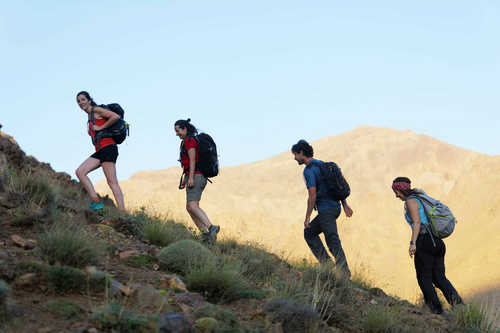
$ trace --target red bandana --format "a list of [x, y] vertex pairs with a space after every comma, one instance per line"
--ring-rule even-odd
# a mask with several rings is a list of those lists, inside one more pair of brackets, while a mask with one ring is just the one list
[[406, 182], [394, 182], [392, 185], [392, 189], [401, 191], [410, 190], [411, 188], [410, 184]]

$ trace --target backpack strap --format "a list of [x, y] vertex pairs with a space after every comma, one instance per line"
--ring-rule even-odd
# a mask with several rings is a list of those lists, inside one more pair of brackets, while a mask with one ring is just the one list
[[[424, 204], [419, 200], [423, 199], [417, 194], [410, 194], [405, 201], [405, 210], [408, 211], [407, 206], [407, 200], [410, 199], [415, 199], [422, 207], [427, 218], [428, 219], [429, 219], [427, 211]], [[434, 247], [436, 247], [436, 242], [435, 244], [434, 236], [431, 229], [428, 225], [421, 222], [421, 225], [424, 225], [425, 228], [428, 233], [429, 233]]]
[[[186, 149], [184, 143], [185, 139], [184, 138], [181, 142], [180, 147], [180, 156], [178, 161], [182, 163], [182, 154], [184, 154], [189, 157]], [[197, 135], [189, 135], [186, 137], [189, 137], [194, 138], [197, 142], [199, 145], [199, 139]], [[198, 163], [195, 163], [195, 171], [199, 171], [199, 167]], [[199, 153], [199, 146], [198, 148], [198, 155]]]

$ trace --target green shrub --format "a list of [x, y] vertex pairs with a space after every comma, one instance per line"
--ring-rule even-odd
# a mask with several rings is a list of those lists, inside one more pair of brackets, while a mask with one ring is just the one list
[[98, 240], [93, 238], [86, 232], [82, 226], [70, 223], [58, 222], [46, 229], [38, 238], [38, 246], [44, 259], [51, 263], [59, 262], [61, 264], [76, 267], [83, 267], [90, 265], [97, 264], [99, 260], [104, 254], [104, 248]]
[[170, 220], [164, 222], [158, 219], [152, 218], [145, 221], [142, 226], [142, 230], [143, 238], [148, 241], [152, 244], [160, 246], [167, 246], [179, 240], [192, 239], [193, 237], [189, 231], [184, 225], [176, 223]]
[[193, 312], [193, 316], [195, 319], [206, 318], [213, 318], [217, 320], [220, 325], [219, 328], [221, 332], [228, 331], [238, 331], [239, 326], [240, 326], [234, 313], [229, 310], [223, 308], [219, 306], [211, 304], [208, 304], [197, 309]]
[[232, 259], [242, 262], [242, 274], [252, 280], [259, 282], [269, 281], [277, 270], [281, 267], [285, 267], [284, 262], [277, 256], [268, 252], [257, 244], [250, 243], [241, 245], [235, 240], [224, 240], [216, 243], [215, 249], [228, 259]]
[[321, 322], [319, 314], [311, 307], [292, 300], [280, 299], [273, 299], [265, 305], [263, 311], [266, 315], [268, 321], [274, 323], [280, 322], [282, 325], [284, 332], [318, 332], [320, 327], [320, 322]]
[[226, 302], [244, 298], [261, 298], [264, 296], [262, 292], [251, 290], [249, 283], [244, 278], [241, 274], [240, 267], [226, 263], [208, 264], [190, 269], [186, 277], [187, 289], [199, 292], [204, 294], [210, 302]]
[[9, 182], [11, 192], [26, 198], [41, 207], [51, 207], [55, 202], [55, 193], [47, 178], [40, 174], [30, 171], [14, 172], [10, 172], [11, 178]]
[[147, 333], [154, 331], [157, 324], [157, 318], [139, 315], [134, 313], [117, 303], [112, 303], [95, 308], [90, 317], [90, 321], [99, 329], [108, 330], [124, 333], [142, 332]]
[[109, 286], [109, 280], [104, 272], [99, 272], [95, 274], [88, 274], [76, 268], [67, 266], [47, 266], [36, 262], [28, 261], [20, 261], [16, 267], [16, 275], [21, 275], [27, 273], [36, 273], [40, 275], [41, 281], [45, 283], [56, 293], [77, 292], [87, 291], [88, 288], [92, 291], [100, 291], [104, 290], [107, 282]]
[[377, 306], [372, 308], [365, 314], [363, 319], [362, 326], [367, 332], [372, 333], [388, 333], [393, 331], [396, 325], [395, 317], [389, 308], [381, 306]]
[[201, 244], [192, 240], [182, 240], [174, 243], [161, 250], [160, 251], [157, 256], [161, 267], [178, 273], [185, 274], [191, 269], [212, 263], [216, 260], [211, 251]]
[[484, 333], [495, 332], [493, 320], [489, 320], [487, 310], [475, 303], [470, 303], [466, 305], [459, 305], [455, 306], [454, 311], [455, 316], [458, 323], [468, 332], [480, 332]]
[[53, 300], [47, 302], [46, 306], [49, 311], [56, 314], [65, 319], [69, 319], [81, 313], [82, 311], [81, 307], [71, 301], [67, 300]]

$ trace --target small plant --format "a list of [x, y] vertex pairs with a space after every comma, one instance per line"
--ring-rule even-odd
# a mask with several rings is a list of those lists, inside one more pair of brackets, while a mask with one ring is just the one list
[[488, 318], [488, 314], [486, 309], [475, 303], [470, 303], [466, 305], [459, 305], [455, 306], [454, 313], [456, 317], [457, 322], [468, 332], [475, 332], [490, 333], [496, 332], [493, 321]]
[[373, 333], [388, 333], [393, 331], [396, 324], [394, 315], [390, 309], [381, 306], [377, 306], [370, 309], [364, 316], [362, 325], [366, 332]]
[[16, 274], [21, 275], [27, 273], [36, 273], [40, 275], [41, 281], [45, 283], [56, 293], [75, 292], [85, 291], [89, 289], [93, 291], [100, 291], [104, 290], [108, 281], [104, 272], [98, 272], [94, 274], [88, 274], [76, 268], [67, 266], [49, 266], [30, 261], [20, 261], [16, 267]]
[[321, 320], [319, 314], [311, 307], [295, 301], [282, 299], [273, 299], [265, 305], [263, 311], [266, 315], [268, 321], [275, 323], [278, 322], [282, 324], [283, 330], [285, 332], [318, 332], [320, 327]]
[[104, 253], [104, 249], [98, 241], [94, 239], [84, 230], [82, 226], [75, 224], [61, 222], [52, 225], [43, 233], [38, 237], [38, 245], [42, 254], [43, 258], [52, 264], [58, 262], [61, 264], [76, 267], [84, 267], [88, 265], [97, 264]]
[[142, 226], [142, 230], [143, 238], [148, 241], [152, 244], [160, 246], [167, 246], [177, 241], [185, 239], [191, 239], [194, 237], [192, 235], [184, 225], [176, 223], [170, 220], [166, 221], [165, 222], [155, 218], [151, 218], [145, 221]]
[[48, 302], [47, 302], [46, 306], [49, 311], [56, 314], [65, 319], [69, 319], [72, 317], [76, 316], [82, 312], [81, 307], [71, 301], [67, 300], [53, 300]]
[[252, 291], [248, 283], [241, 274], [240, 267], [226, 263], [220, 264], [207, 264], [190, 269], [186, 277], [187, 286], [189, 290], [197, 291], [205, 294], [210, 302], [225, 302], [245, 298], [262, 298], [263, 292]]
[[219, 252], [228, 259], [234, 259], [240, 261], [242, 264], [242, 273], [250, 279], [258, 282], [269, 281], [273, 275], [280, 267], [284, 267], [284, 263], [277, 256], [266, 251], [257, 244], [253, 243], [250, 243], [242, 245], [231, 239], [232, 240], [224, 240], [215, 244], [215, 250]]
[[223, 332], [232, 332], [234, 331], [239, 332], [238, 328], [240, 326], [233, 312], [216, 305], [208, 304], [199, 308], [194, 311], [193, 316], [195, 319], [206, 318], [213, 318], [217, 320], [220, 325], [219, 329]]
[[54, 191], [46, 178], [39, 174], [29, 170], [20, 172], [11, 171], [10, 174], [11, 178], [9, 182], [10, 192], [23, 197], [41, 207], [51, 207], [55, 202], [55, 195]]
[[174, 243], [161, 250], [160, 251], [157, 256], [161, 267], [178, 273], [185, 274], [191, 269], [209, 264], [215, 261], [215, 257], [208, 249], [198, 242], [191, 240], [182, 240]]
[[154, 331], [157, 325], [157, 318], [139, 315], [132, 312], [119, 303], [112, 303], [95, 308], [89, 319], [98, 329], [109, 330], [125, 333], [140, 332], [150, 332]]

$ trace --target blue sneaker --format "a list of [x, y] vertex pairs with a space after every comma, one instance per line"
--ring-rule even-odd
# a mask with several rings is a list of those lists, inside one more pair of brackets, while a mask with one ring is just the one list
[[103, 209], [103, 206], [102, 201], [96, 202], [92, 200], [89, 206], [89, 209], [93, 211], [98, 211]]

